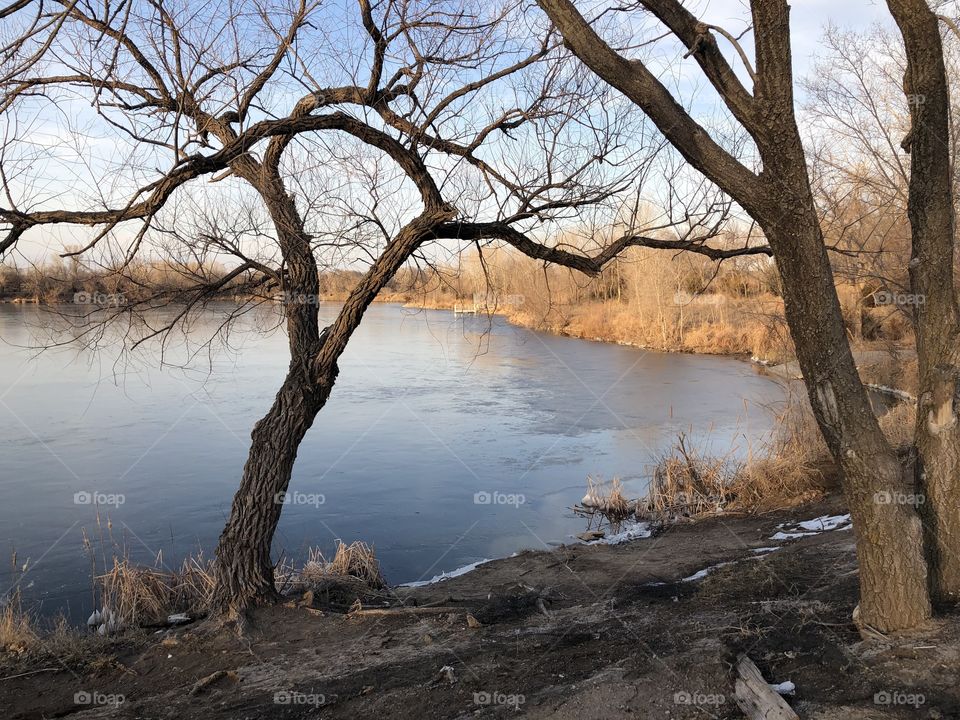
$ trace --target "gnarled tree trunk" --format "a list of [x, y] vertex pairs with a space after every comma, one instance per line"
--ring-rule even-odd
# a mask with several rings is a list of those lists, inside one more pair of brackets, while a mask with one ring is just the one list
[[329, 396], [333, 381], [321, 386], [304, 373], [300, 363], [291, 363], [291, 367], [269, 411], [254, 427], [251, 444], [239, 488], [235, 494], [228, 522], [220, 537], [216, 553], [216, 583], [213, 604], [218, 612], [231, 615], [244, 611], [250, 605], [263, 604], [276, 599], [271, 547], [300, 443]]
[[317, 301], [318, 285], [317, 265], [293, 199], [284, 189], [278, 173], [245, 164], [240, 171], [262, 194], [274, 222], [288, 271], [284, 310], [286, 315], [291, 359], [287, 375], [268, 414], [256, 424], [240, 487], [235, 495], [230, 516], [216, 549], [216, 575], [213, 608], [215, 615], [236, 619], [250, 607], [276, 599], [271, 548], [300, 443], [330, 395], [338, 373], [337, 362], [373, 299], [435, 228], [455, 215], [453, 207], [429, 201], [421, 214], [398, 231], [350, 294], [334, 322], [321, 334], [319, 330]]

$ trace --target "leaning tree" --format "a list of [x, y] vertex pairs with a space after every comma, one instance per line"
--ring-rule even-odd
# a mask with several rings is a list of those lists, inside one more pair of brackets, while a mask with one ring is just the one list
[[[5, 10], [0, 105], [5, 130], [1, 252], [10, 253], [47, 225], [87, 228], [81, 246], [64, 254], [71, 257], [118, 256], [110, 271], [121, 275], [164, 251], [202, 262], [180, 264], [187, 282], [174, 293], [155, 292], [83, 314], [74, 338], [121, 318], [136, 331], [133, 346], [183, 325], [211, 298], [226, 290], [280, 298], [291, 361], [270, 410], [254, 427], [247, 460], [216, 552], [214, 613], [239, 618], [247, 607], [276, 598], [270, 548], [300, 443], [334, 388], [340, 357], [370, 303], [403, 265], [412, 259], [431, 260], [425, 246], [443, 244], [457, 248], [493, 242], [510, 244], [531, 257], [594, 274], [625, 248], [636, 245], [691, 249], [719, 258], [767, 249], [710, 247], [719, 224], [716, 204], [680, 213], [674, 234], [651, 236], [641, 229], [586, 249], [548, 242], [537, 227], [576, 219], [579, 212], [614, 199], [662, 149], [623, 113], [607, 87], [569, 61], [548, 25], [521, 3], [498, 5], [400, 0], [335, 8], [310, 0], [270, 3], [262, 0], [200, 7], [194, 3], [107, 2], [98, 5], [61, 2], [57, 11], [20, 2]], [[320, 327], [317, 301], [321, 263], [364, 255], [364, 272], [329, 327]], [[36, 152], [30, 136], [52, 116], [60, 117], [58, 153]], [[64, 145], [84, 162], [80, 180], [57, 186]], [[269, 218], [269, 234], [244, 207], [252, 198]], [[111, 151], [92, 162], [85, 143], [92, 136]], [[216, 194], [217, 213], [192, 199]], [[174, 308], [156, 323], [157, 304]], [[228, 269], [214, 274], [203, 267], [214, 261]]]
[[[537, 0], [575, 55], [589, 68], [633, 102], [658, 128], [684, 158], [737, 202], [761, 227], [773, 252], [782, 281], [786, 316], [817, 423], [844, 476], [844, 489], [856, 529], [861, 591], [858, 620], [883, 632], [925, 623], [931, 613], [922, 519], [911, 505], [877, 501], [895, 494], [912, 494], [915, 484], [912, 472], [903, 466], [878, 427], [848, 342], [795, 113], [788, 0], [750, 0], [750, 31], [738, 37], [695, 16], [680, 0], [639, 0], [634, 4], [599, 9], [598, 18], [614, 13], [645, 13], [665, 32], [656, 38], [678, 42], [677, 59], [692, 57], [733, 120], [751, 137], [755, 161], [743, 163], [689, 113], [645, 61], [605, 40], [571, 0]], [[913, 290], [929, 299], [917, 317], [918, 350], [921, 357], [921, 390], [918, 437], [936, 554], [931, 569], [941, 596], [954, 596], [959, 514], [956, 506], [957, 344], [955, 290], [953, 286], [953, 208], [950, 194], [946, 88], [937, 19], [924, 0], [890, 0], [889, 5], [907, 44], [906, 94], [927, 99], [911, 105], [914, 127], [907, 146], [913, 158], [910, 197], [913, 250], [911, 273]], [[731, 45], [743, 69], [738, 73], [721, 48], [720, 39]], [[745, 50], [743, 37], [748, 33], [754, 47], [753, 58]]]

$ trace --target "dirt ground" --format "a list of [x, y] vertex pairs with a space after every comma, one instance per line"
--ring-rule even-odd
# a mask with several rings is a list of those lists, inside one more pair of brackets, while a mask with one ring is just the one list
[[[252, 719], [257, 718], [442, 718], [515, 717], [605, 720], [621, 718], [743, 718], [733, 700], [733, 664], [741, 652], [753, 659], [770, 683], [793, 682], [796, 691], [785, 697], [803, 719], [960, 718], [960, 615], [947, 613], [922, 632], [895, 638], [863, 640], [849, 620], [856, 601], [857, 572], [851, 530], [837, 530], [783, 542], [769, 540], [786, 518], [804, 520], [842, 510], [834, 500], [779, 516], [715, 519], [673, 527], [654, 537], [618, 546], [576, 545], [490, 562], [470, 573], [426, 587], [398, 590], [408, 609], [388, 616], [352, 616], [305, 607], [273, 607], [257, 611], [254, 624], [241, 639], [231, 634], [203, 635], [190, 626], [104, 644], [95, 658], [40, 656], [0, 661], [0, 718]], [[724, 563], [701, 578], [683, 580], [700, 571]], [[753, 550], [780, 546], [767, 554]]]

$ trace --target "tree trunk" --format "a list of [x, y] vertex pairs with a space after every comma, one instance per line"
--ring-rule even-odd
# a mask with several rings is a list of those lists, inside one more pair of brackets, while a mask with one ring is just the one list
[[912, 129], [903, 147], [912, 154], [908, 209], [912, 240], [910, 300], [914, 316], [919, 372], [919, 389], [915, 441], [918, 455], [917, 477], [924, 499], [919, 504], [924, 522], [927, 551], [930, 567], [931, 593], [936, 601], [960, 601], [960, 382], [960, 321], [954, 284], [955, 215], [951, 171], [948, 86], [938, 19], [924, 0], [889, 0], [889, 6], [904, 39], [907, 61], [904, 88], [911, 114]]
[[234, 497], [230, 517], [220, 537], [216, 553], [216, 580], [213, 604], [218, 613], [236, 617], [250, 606], [273, 601], [276, 597], [271, 547], [300, 443], [329, 396], [336, 373], [328, 384], [317, 387], [309, 376], [305, 376], [300, 366], [291, 363], [290, 370], [269, 411], [256, 425], [252, 433], [252, 441], [239, 488]]
[[753, 7], [755, 25], [763, 30], [757, 49], [758, 70], [764, 71], [756, 83], [756, 96], [764, 111], [756, 134], [766, 187], [759, 198], [747, 198], [747, 205], [763, 229], [774, 254], [783, 287], [785, 313], [812, 408], [822, 434], [842, 474], [844, 491], [855, 529], [861, 593], [858, 621], [883, 632], [922, 626], [931, 616], [921, 519], [913, 506], [886, 500], [910, 494], [913, 486], [896, 454], [880, 430], [850, 348], [835, 283], [810, 184], [806, 159], [794, 112], [788, 6], [780, 0], [754, 0]]
[[884, 632], [920, 626], [931, 616], [920, 518], [911, 505], [886, 502], [889, 498], [905, 496], [914, 491], [908, 475], [880, 431], [845, 336], [839, 304], [816, 217], [802, 211], [765, 228], [783, 279], [785, 312], [812, 407], [822, 433], [842, 472], [844, 492], [857, 535], [856, 540], [861, 596], [858, 618], [865, 624]]
[[454, 216], [454, 208], [429, 206], [392, 239], [349, 295], [334, 322], [320, 335], [316, 297], [318, 286], [316, 262], [292, 199], [284, 192], [278, 176], [260, 191], [273, 215], [288, 271], [289, 287], [285, 302], [291, 361], [286, 378], [268, 414], [256, 424], [240, 487], [234, 498], [231, 513], [216, 550], [215, 584], [213, 614], [228, 619], [239, 619], [249, 607], [276, 599], [271, 547], [300, 443], [329, 397], [338, 374], [338, 360], [371, 302], [436, 226]]

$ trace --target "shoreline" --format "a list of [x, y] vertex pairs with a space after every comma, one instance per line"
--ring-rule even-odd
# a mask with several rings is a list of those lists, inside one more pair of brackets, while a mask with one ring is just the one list
[[0, 710], [10, 718], [68, 717], [232, 720], [236, 718], [430, 718], [460, 720], [506, 714], [565, 720], [660, 718], [742, 717], [735, 704], [735, 659], [744, 654], [756, 663], [767, 682], [780, 686], [788, 703], [805, 718], [899, 718], [905, 708], [875, 701], [884, 692], [919, 698], [930, 717], [956, 717], [960, 704], [952, 659], [960, 649], [956, 622], [947, 621], [908, 637], [863, 641], [850, 619], [857, 600], [857, 573], [852, 531], [843, 523], [843, 500], [834, 494], [816, 503], [762, 516], [716, 516], [666, 527], [652, 537], [616, 545], [577, 544], [520, 553], [430, 585], [398, 589], [402, 605], [385, 611], [339, 612], [328, 610], [314, 592], [289, 596], [285, 604], [257, 609], [242, 638], [230, 633], [209, 634], [196, 624], [120, 638], [101, 638], [93, 653], [52, 659], [1, 656]]

